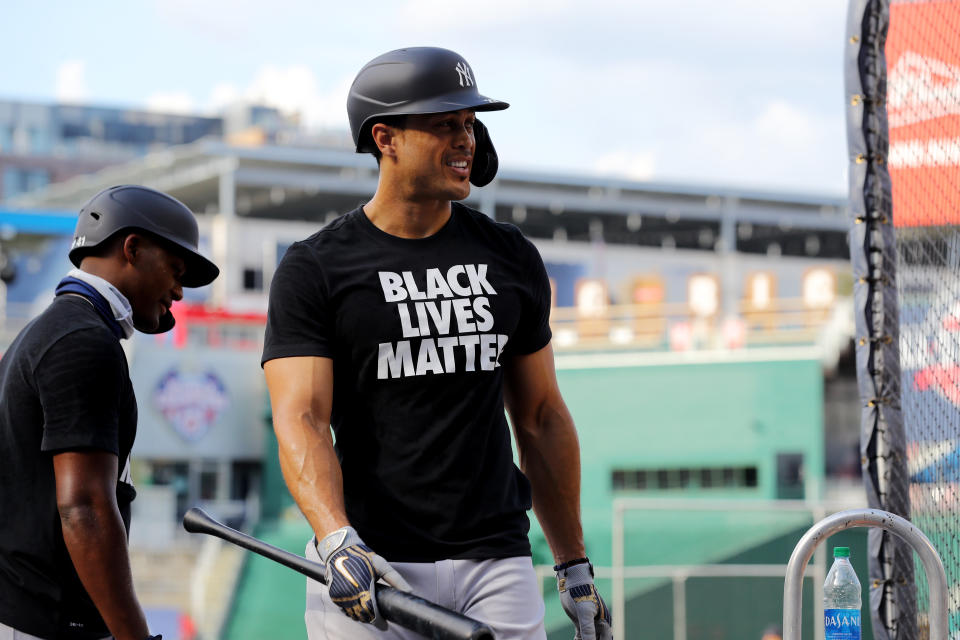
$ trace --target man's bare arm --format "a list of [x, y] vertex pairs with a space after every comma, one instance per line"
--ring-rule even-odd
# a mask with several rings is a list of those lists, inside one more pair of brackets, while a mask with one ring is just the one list
[[149, 636], [146, 620], [135, 593], [127, 548], [126, 532], [116, 501], [118, 463], [116, 454], [103, 451], [60, 452], [53, 457], [57, 502], [64, 540], [77, 573], [111, 633], [118, 640], [143, 640]]
[[511, 419], [518, 447], [521, 468], [531, 482], [534, 510], [557, 562], [561, 563], [585, 556], [580, 510], [580, 456], [579, 443], [573, 420], [562, 398], [556, 379], [552, 347], [548, 345], [535, 353], [513, 357], [505, 366], [505, 404]]
[[274, 429], [278, 439], [280, 465], [288, 489], [319, 539], [328, 533], [349, 524], [345, 513], [341, 469], [334, 449], [330, 427], [333, 387], [333, 368], [331, 359], [318, 357], [291, 357], [270, 360], [263, 365], [272, 406]]

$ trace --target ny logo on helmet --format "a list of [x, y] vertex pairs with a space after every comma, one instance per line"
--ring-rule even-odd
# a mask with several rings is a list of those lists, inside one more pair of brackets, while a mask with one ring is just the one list
[[471, 70], [465, 62], [462, 61], [457, 63], [455, 68], [458, 74], [460, 86], [465, 87], [473, 86], [474, 83]]

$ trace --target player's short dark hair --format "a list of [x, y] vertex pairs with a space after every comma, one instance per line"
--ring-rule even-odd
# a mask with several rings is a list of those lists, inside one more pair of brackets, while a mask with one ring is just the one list
[[[407, 115], [404, 114], [385, 116], [373, 120], [370, 124], [370, 129], [371, 131], [374, 124], [381, 123], [390, 127], [401, 129], [406, 128], [407, 120]], [[374, 156], [379, 166], [382, 156], [382, 154], [379, 149], [374, 144], [374, 150], [371, 152]]]

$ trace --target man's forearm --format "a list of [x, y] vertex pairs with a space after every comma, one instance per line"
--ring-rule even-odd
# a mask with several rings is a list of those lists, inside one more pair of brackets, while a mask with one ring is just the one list
[[300, 420], [293, 422], [288, 419], [277, 423], [276, 431], [278, 439], [281, 470], [290, 493], [318, 537], [349, 524], [345, 514], [341, 472], [338, 459], [334, 450], [328, 426], [324, 427], [326, 433], [319, 427]]
[[556, 409], [545, 409], [537, 415], [538, 425], [533, 429], [517, 430], [522, 470], [531, 482], [534, 509], [556, 561], [562, 563], [585, 555], [580, 510], [580, 460], [578, 439], [572, 419], [564, 406]]
[[119, 512], [114, 504], [106, 502], [64, 507], [60, 507], [61, 525], [66, 546], [77, 573], [115, 640], [143, 640], [150, 635], [145, 617], [135, 594], [127, 547], [126, 532]]

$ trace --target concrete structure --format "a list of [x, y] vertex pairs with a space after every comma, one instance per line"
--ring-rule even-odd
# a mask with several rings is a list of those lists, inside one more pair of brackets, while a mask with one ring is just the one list
[[47, 185], [133, 159], [163, 148], [191, 143], [204, 138], [219, 139], [233, 136], [250, 139], [250, 128], [256, 128], [258, 140], [275, 140], [277, 135], [296, 128], [296, 123], [274, 108], [257, 105], [237, 104], [227, 107], [221, 115], [207, 116], [169, 113], [81, 104], [55, 104], [0, 100], [0, 201], [42, 188]]
[[[698, 272], [717, 274], [721, 309], [733, 314], [747, 291], [747, 276], [756, 271], [771, 271], [770, 298], [801, 297], [803, 272], [816, 264], [843, 271], [847, 259], [845, 201], [836, 198], [792, 196], [704, 187], [686, 187], [610, 179], [519, 172], [504, 168], [492, 185], [473, 191], [467, 203], [500, 220], [514, 223], [537, 243], [557, 284], [557, 305], [573, 305], [578, 278], [599, 276], [610, 284], [608, 295], [613, 302], [632, 303], [631, 279], [643, 274], [660, 278], [663, 302], [686, 302], [688, 275]], [[167, 191], [201, 214], [205, 239], [215, 261], [226, 267], [211, 293], [211, 303], [234, 310], [263, 309], [263, 289], [285, 247], [367, 200], [376, 188], [377, 170], [372, 157], [343, 149], [268, 146], [243, 147], [207, 140], [151, 154], [143, 159], [69, 181], [8, 202], [11, 208], [76, 210], [96, 189], [119, 183], [141, 183]]]
[[223, 121], [219, 118], [154, 113], [140, 110], [64, 104], [48, 104], [0, 100], [0, 200], [13, 197], [77, 175], [93, 171], [108, 165], [126, 161], [162, 147], [193, 142], [205, 136], [223, 136]]

